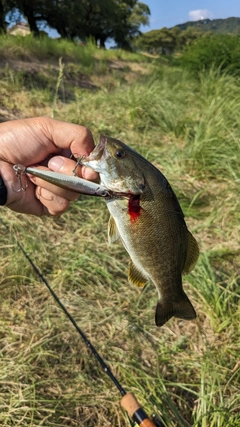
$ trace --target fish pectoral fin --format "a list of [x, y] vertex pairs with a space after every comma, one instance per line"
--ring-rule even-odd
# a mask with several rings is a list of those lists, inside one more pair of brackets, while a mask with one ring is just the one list
[[139, 287], [144, 287], [147, 282], [147, 280], [144, 276], [135, 265], [132, 260], [130, 260], [129, 267], [128, 278], [129, 282]]
[[187, 320], [196, 319], [196, 313], [190, 301], [184, 291], [182, 298], [177, 302], [173, 302], [159, 301], [156, 308], [155, 321], [157, 326], [161, 326], [165, 324], [171, 317], [175, 316], [175, 317]]
[[108, 240], [109, 244], [111, 244], [118, 240], [119, 236], [120, 238], [119, 232], [116, 225], [114, 218], [111, 216], [110, 216], [108, 224]]
[[188, 247], [187, 254], [185, 262], [182, 273], [184, 274], [188, 274], [194, 267], [198, 259], [199, 255], [199, 249], [197, 241], [195, 239], [192, 234], [188, 231]]

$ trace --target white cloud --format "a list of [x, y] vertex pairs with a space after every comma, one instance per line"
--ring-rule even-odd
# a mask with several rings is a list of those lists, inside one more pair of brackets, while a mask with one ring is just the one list
[[212, 19], [213, 17], [213, 16], [212, 12], [206, 9], [201, 9], [197, 10], [193, 10], [188, 13], [189, 19], [192, 21], [197, 21], [203, 19]]

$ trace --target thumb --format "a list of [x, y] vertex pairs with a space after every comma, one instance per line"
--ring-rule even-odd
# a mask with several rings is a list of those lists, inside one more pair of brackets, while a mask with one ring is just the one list
[[[74, 160], [61, 156], [54, 156], [49, 160], [48, 165], [49, 168], [54, 171], [66, 174], [67, 175], [73, 175], [75, 171], [76, 166], [76, 162]], [[82, 178], [94, 181], [98, 181], [99, 177], [99, 174], [88, 167], [80, 165], [77, 166], [76, 172], [79, 177]]]

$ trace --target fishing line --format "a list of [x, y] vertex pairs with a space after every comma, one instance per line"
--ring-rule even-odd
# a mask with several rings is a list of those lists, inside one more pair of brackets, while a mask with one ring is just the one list
[[[104, 361], [100, 355], [71, 315], [54, 291], [43, 274], [41, 272], [37, 266], [27, 253], [24, 248], [18, 240], [16, 236], [14, 236], [17, 245], [21, 251], [32, 267], [35, 272], [46, 286], [54, 299], [68, 318], [82, 338], [85, 343], [95, 357], [98, 361], [104, 371], [109, 377], [120, 392], [122, 396], [121, 402], [121, 406], [126, 410], [131, 417], [133, 421], [141, 427], [164, 427], [164, 425], [160, 419], [155, 415], [153, 415], [154, 421], [150, 420], [147, 414], [141, 407], [139, 403], [133, 393], [127, 393], [125, 389], [121, 385], [108, 366]], [[9, 233], [9, 229], [2, 219], [1, 217], [0, 220], [1, 222]]]

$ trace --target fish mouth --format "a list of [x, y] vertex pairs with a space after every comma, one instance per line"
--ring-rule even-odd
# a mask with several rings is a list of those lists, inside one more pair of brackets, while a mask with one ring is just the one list
[[101, 159], [103, 155], [105, 147], [106, 147], [107, 138], [106, 137], [101, 135], [98, 143], [93, 150], [89, 155], [90, 156], [84, 157], [84, 160], [91, 161], [93, 160], [96, 161]]
[[[107, 148], [108, 140], [111, 140], [111, 138], [100, 134], [100, 138], [98, 143], [93, 150], [88, 156], [84, 156], [80, 159], [80, 163], [84, 164], [103, 175], [106, 167], [105, 163], [110, 167], [108, 159], [111, 158], [111, 154]], [[117, 184], [119, 180], [115, 178], [115, 184], [110, 186], [111, 188], [108, 187], [108, 183], [103, 181], [102, 185], [107, 189], [105, 198], [106, 200], [117, 199], [130, 199], [135, 196], [140, 198], [140, 194], [142, 194], [145, 188], [145, 181], [144, 176], [138, 186], [133, 186], [131, 181], [129, 187], [128, 185], [121, 189], [121, 185]]]

